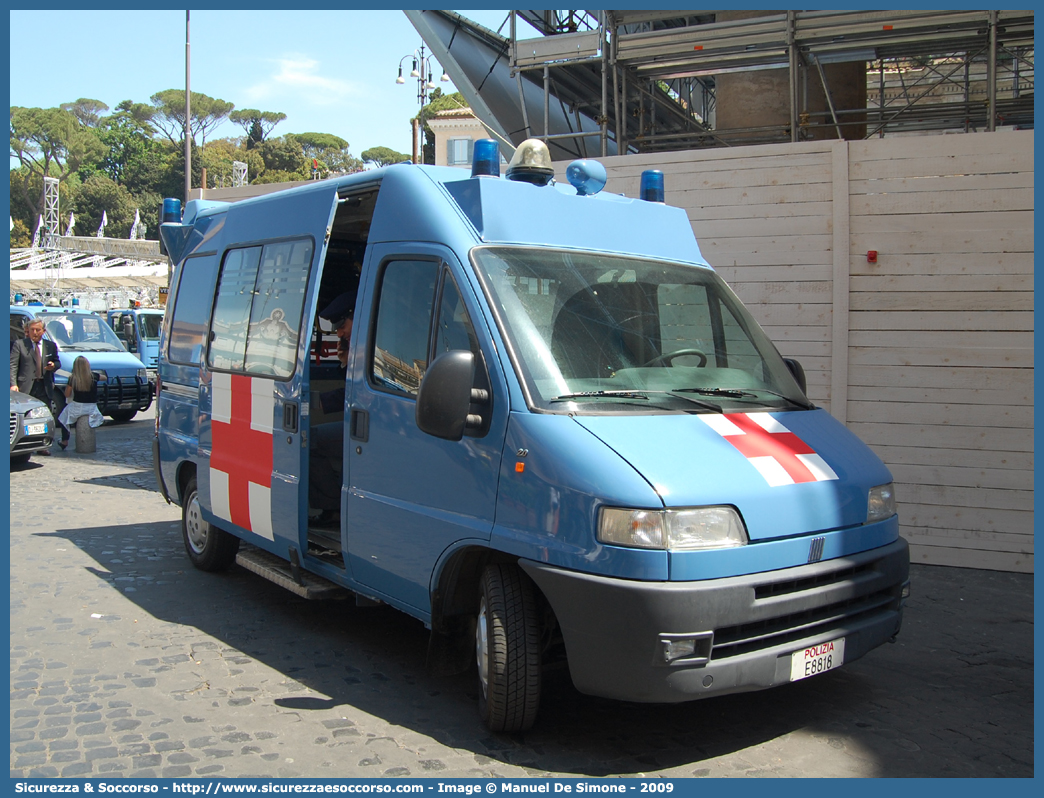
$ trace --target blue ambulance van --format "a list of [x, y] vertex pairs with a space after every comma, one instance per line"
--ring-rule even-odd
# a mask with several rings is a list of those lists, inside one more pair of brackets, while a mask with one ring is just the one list
[[[476, 672], [481, 718], [493, 730], [518, 731], [534, 724], [545, 670], [564, 661], [579, 692], [639, 702], [678, 702], [787, 684], [849, 663], [898, 634], [908, 590], [908, 544], [900, 537], [891, 474], [878, 458], [844, 426], [806, 399], [801, 365], [786, 360], [702, 255], [684, 211], [663, 204], [663, 174], [645, 173], [639, 198], [604, 193], [605, 167], [588, 159], [568, 165], [568, 184], [556, 182], [544, 144], [526, 141], [501, 177], [495, 142], [478, 142], [472, 171], [402, 164], [231, 203], [166, 201], [161, 234], [176, 267], [160, 343], [155, 465], [163, 496], [182, 505], [185, 549], [197, 568], [216, 571], [238, 563], [307, 597], [353, 592], [360, 603], [386, 602], [430, 627], [429, 664], [436, 673]], [[335, 478], [337, 511], [318, 513], [313, 488]], [[325, 314], [351, 333], [343, 367]], [[350, 323], [328, 310], [348, 299]]]

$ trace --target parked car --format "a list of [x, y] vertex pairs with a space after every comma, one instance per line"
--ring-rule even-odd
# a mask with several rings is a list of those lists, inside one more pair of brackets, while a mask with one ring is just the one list
[[83, 355], [87, 357], [98, 382], [98, 406], [101, 413], [119, 422], [130, 421], [137, 412], [150, 408], [154, 393], [153, 383], [149, 380], [145, 366], [139, 358], [129, 352], [103, 317], [92, 312], [66, 308], [42, 308], [12, 305], [10, 309], [11, 342], [24, 335], [23, 324], [26, 318], [39, 318], [45, 323], [45, 336], [57, 345], [62, 366], [55, 374], [57, 413], [61, 412], [65, 402], [64, 391], [76, 357]]
[[46, 404], [27, 394], [16, 391], [10, 391], [10, 456], [12, 464], [20, 464], [28, 462], [32, 453], [49, 449], [54, 440], [55, 424], [52, 414]]

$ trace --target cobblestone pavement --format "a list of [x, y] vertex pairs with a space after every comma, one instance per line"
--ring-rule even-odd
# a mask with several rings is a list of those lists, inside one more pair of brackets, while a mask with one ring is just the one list
[[389, 608], [359, 608], [350, 602], [307, 602], [240, 568], [216, 576], [194, 570], [182, 550], [179, 507], [165, 504], [153, 485], [150, 448], [151, 412], [128, 424], [100, 428], [97, 454], [54, 453], [11, 473], [11, 776], [490, 777], [654, 775], [671, 776], [1033, 776], [1033, 645], [1032, 576], [915, 565], [912, 593], [900, 639], [839, 670], [770, 691], [669, 706], [628, 704], [580, 696], [563, 673], [550, 676], [537, 728], [521, 736], [492, 735], [478, 722], [474, 677], [434, 678], [424, 670], [427, 635], [421, 624]]

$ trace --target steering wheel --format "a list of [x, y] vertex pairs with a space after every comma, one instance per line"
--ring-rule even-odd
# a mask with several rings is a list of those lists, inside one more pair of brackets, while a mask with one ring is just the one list
[[246, 372], [270, 376], [275, 376], [276, 373], [273, 367], [269, 364], [261, 362], [255, 362], [250, 364], [246, 368]]
[[700, 361], [697, 367], [704, 367], [707, 363], [707, 357], [705, 353], [697, 349], [690, 348], [678, 350], [674, 352], [662, 354], [650, 360], [640, 367], [648, 367], [663, 364], [670, 365], [675, 358], [687, 356], [699, 357]]

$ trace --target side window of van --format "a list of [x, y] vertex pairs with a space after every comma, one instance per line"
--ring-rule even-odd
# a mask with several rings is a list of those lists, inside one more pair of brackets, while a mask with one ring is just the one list
[[292, 375], [295, 367], [303, 306], [310, 270], [313, 249], [311, 240], [301, 239], [230, 250], [226, 255], [219, 280], [211, 328], [211, 342], [207, 361], [212, 368], [285, 378]]
[[480, 354], [476, 336], [459, 291], [448, 271], [446, 271], [439, 306], [439, 313], [435, 331], [434, 357], [452, 350], [470, 351], [478, 358]]
[[199, 366], [212, 300], [217, 268], [217, 258], [213, 255], [188, 257], [184, 262], [171, 311], [171, 322], [168, 349], [168, 358], [172, 363]]
[[371, 382], [377, 386], [415, 396], [428, 363], [431, 324], [436, 285], [439, 274], [439, 263], [432, 261], [397, 260], [387, 263], [382, 271], [378, 302], [375, 337], [370, 373]]

